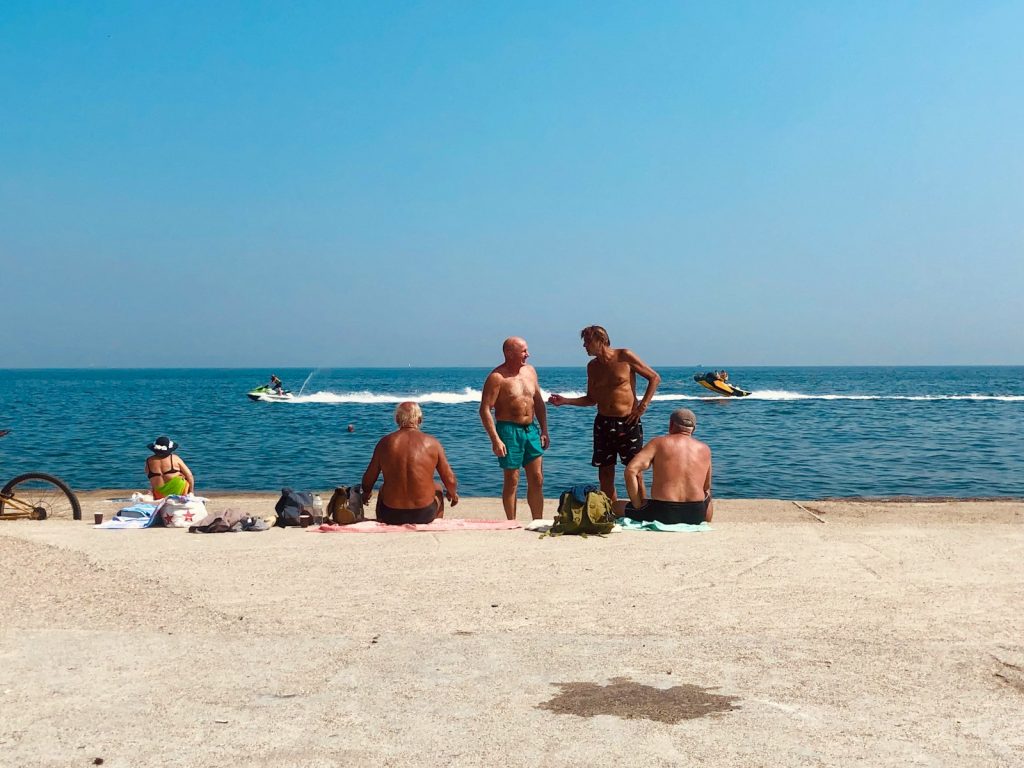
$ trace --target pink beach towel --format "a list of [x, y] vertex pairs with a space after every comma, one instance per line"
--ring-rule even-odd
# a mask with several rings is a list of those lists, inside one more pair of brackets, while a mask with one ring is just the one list
[[371, 520], [343, 526], [326, 524], [308, 530], [319, 533], [392, 533], [420, 531], [425, 532], [481, 530], [506, 530], [517, 529], [521, 527], [518, 522], [510, 520], [480, 520], [443, 518], [436, 519], [430, 524], [389, 525]]

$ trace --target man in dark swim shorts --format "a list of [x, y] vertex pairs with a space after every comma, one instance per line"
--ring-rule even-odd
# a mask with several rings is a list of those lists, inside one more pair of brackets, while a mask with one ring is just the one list
[[[553, 405], [598, 406], [593, 430], [594, 442], [592, 465], [597, 467], [601, 490], [613, 500], [616, 498], [615, 479], [616, 456], [626, 465], [633, 458], [643, 445], [642, 415], [646, 412], [661, 379], [658, 374], [629, 349], [611, 347], [607, 331], [602, 326], [590, 326], [580, 331], [586, 353], [594, 357], [587, 366], [587, 393], [583, 397], [567, 398], [559, 394], [552, 394], [547, 401]], [[637, 400], [636, 381], [638, 375], [647, 380], [648, 384], [642, 399]]]
[[[660, 522], [668, 524], [698, 524], [713, 519], [713, 501], [711, 495], [712, 463], [710, 447], [691, 436], [696, 426], [696, 415], [688, 409], [679, 408], [670, 415], [669, 434], [654, 439], [641, 449], [627, 466], [625, 473], [626, 486], [630, 499], [623, 512], [625, 516], [635, 520]], [[652, 497], [647, 500], [643, 482], [643, 472], [653, 465]]]
[[398, 429], [378, 442], [362, 480], [361, 489], [364, 502], [368, 504], [378, 477], [383, 473], [384, 478], [377, 504], [377, 521], [392, 525], [415, 524], [428, 524], [438, 517], [443, 517], [444, 499], [441, 485], [434, 481], [435, 470], [439, 475], [453, 507], [458, 504], [457, 480], [448, 463], [444, 449], [436, 438], [420, 431], [423, 419], [421, 407], [414, 402], [404, 402], [397, 405], [395, 419]]

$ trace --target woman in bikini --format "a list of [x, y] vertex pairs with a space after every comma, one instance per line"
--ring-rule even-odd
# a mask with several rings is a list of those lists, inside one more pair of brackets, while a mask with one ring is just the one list
[[145, 470], [150, 483], [154, 499], [160, 499], [170, 495], [180, 495], [189, 494], [194, 491], [194, 478], [191, 471], [182, 459], [174, 455], [178, 445], [166, 436], [161, 436], [148, 446], [154, 454], [146, 460]]

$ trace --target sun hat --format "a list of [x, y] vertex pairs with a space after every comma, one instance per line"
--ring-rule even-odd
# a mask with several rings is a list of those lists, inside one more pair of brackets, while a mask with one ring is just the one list
[[171, 454], [177, 449], [178, 445], [167, 436], [159, 436], [154, 442], [149, 444], [148, 447], [154, 454], [163, 455]]

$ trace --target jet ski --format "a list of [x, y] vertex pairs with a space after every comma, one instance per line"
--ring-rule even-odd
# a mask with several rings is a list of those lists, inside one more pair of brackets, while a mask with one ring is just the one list
[[262, 385], [246, 393], [248, 398], [253, 401], [273, 402], [286, 401], [290, 400], [294, 397], [291, 392], [286, 390], [283, 394], [279, 394], [273, 390], [267, 385]]
[[717, 376], [715, 371], [704, 373], [698, 373], [693, 376], [694, 381], [709, 390], [719, 395], [729, 397], [744, 397], [750, 395], [751, 393], [734, 386]]

